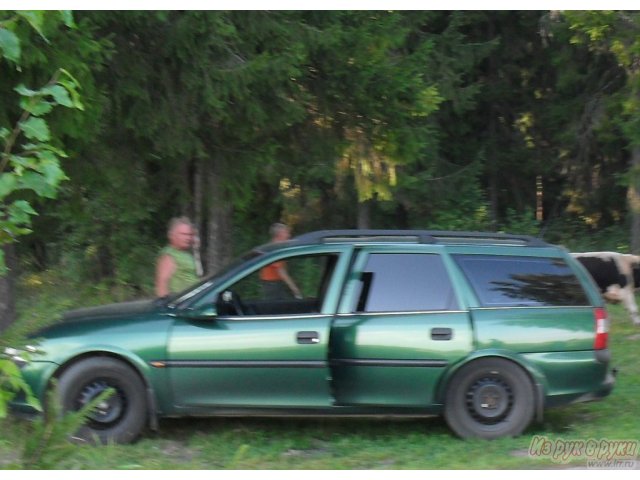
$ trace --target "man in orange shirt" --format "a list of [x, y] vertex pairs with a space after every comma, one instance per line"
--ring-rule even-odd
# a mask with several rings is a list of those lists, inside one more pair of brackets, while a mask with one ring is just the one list
[[[263, 289], [263, 294], [265, 299], [284, 299], [291, 298], [291, 293], [296, 298], [302, 298], [301, 292], [289, 275], [284, 261], [276, 261], [263, 268], [260, 272], [260, 278]], [[290, 231], [287, 225], [280, 223], [274, 223], [270, 229], [271, 239], [273, 243], [283, 242], [290, 239]]]

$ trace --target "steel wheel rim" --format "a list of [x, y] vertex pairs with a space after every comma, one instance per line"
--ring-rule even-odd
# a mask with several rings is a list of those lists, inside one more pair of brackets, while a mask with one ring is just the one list
[[477, 421], [485, 425], [494, 425], [500, 423], [511, 413], [514, 403], [514, 395], [511, 387], [499, 374], [490, 374], [477, 379], [470, 387], [467, 391], [466, 398], [466, 408], [468, 413]]
[[105, 429], [110, 427], [119, 422], [126, 412], [127, 406], [127, 400], [125, 394], [116, 384], [105, 379], [98, 379], [84, 385], [78, 394], [76, 401], [76, 406], [78, 410], [91, 402], [99, 395], [107, 389], [112, 388], [115, 390], [112, 395], [98, 403], [91, 413], [87, 416], [91, 427], [98, 429]]

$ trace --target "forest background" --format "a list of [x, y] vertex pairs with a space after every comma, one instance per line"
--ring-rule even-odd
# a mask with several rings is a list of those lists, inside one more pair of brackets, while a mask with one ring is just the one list
[[127, 298], [151, 296], [155, 258], [166, 239], [166, 223], [172, 216], [190, 215], [200, 231], [205, 272], [213, 273], [240, 252], [267, 241], [269, 224], [284, 220], [297, 233], [326, 228], [409, 228], [485, 230], [532, 234], [576, 251], [605, 250], [640, 253], [640, 13], [620, 11], [358, 11], [20, 12], [0, 11], [0, 252], [0, 332], [15, 321], [16, 284], [33, 274], [46, 272], [51, 282], [117, 289]]

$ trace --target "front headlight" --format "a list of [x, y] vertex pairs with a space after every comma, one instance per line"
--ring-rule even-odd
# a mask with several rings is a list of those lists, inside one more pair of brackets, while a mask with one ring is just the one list
[[[10, 347], [6, 347], [3, 352], [5, 356], [6, 356], [14, 363], [20, 368], [21, 368], [28, 364], [29, 360], [24, 355], [25, 351], [31, 351], [28, 347], [24, 350], [20, 350]], [[36, 348], [34, 354], [37, 350]]]
[[10, 347], [6, 347], [3, 352], [6, 356], [11, 357], [17, 355], [19, 355], [19, 351], [17, 349]]

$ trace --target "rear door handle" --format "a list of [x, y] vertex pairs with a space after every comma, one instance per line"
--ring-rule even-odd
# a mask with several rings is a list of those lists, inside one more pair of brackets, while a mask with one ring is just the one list
[[434, 340], [451, 340], [453, 336], [453, 332], [451, 328], [432, 328], [431, 331], [431, 339]]
[[320, 334], [316, 331], [301, 331], [296, 333], [296, 337], [297, 343], [302, 344], [316, 344], [320, 342]]

